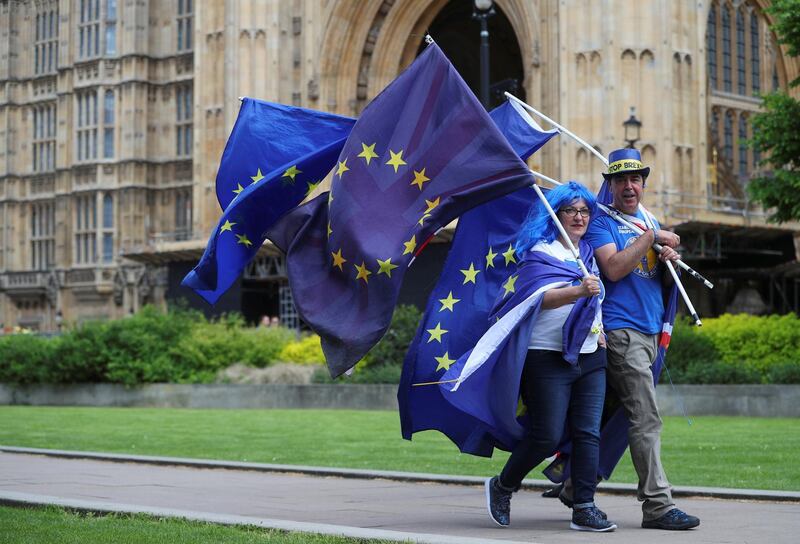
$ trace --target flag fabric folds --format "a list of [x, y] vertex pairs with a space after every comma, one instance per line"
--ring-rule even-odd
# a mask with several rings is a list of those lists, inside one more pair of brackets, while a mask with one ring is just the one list
[[[367, 106], [355, 125], [334, 167], [332, 187], [327, 199], [321, 197], [292, 211], [270, 231], [270, 239], [287, 252], [287, 274], [299, 315], [321, 336], [322, 346], [332, 377], [351, 369], [383, 335], [389, 325], [405, 271], [426, 241], [439, 229], [469, 209], [530, 184], [533, 177], [436, 44], [431, 44], [408, 68]], [[439, 328], [433, 334], [433, 342], [441, 343], [447, 332]]]
[[[537, 195], [532, 188], [526, 187], [467, 212], [460, 218], [448, 256], [437, 284], [432, 292], [416, 335], [406, 355], [398, 396], [403, 438], [410, 439], [415, 432], [433, 429], [447, 435], [463, 452], [489, 456], [498, 443], [483, 423], [456, 408], [444, 398], [445, 392], [435, 385], [413, 385], [436, 382], [464, 354], [473, 347], [489, 327], [489, 316], [498, 294], [513, 292], [517, 259], [514, 249], [520, 227]], [[515, 102], [506, 102], [491, 113], [492, 118], [518, 155], [525, 160], [559, 132], [543, 131]]]
[[270, 177], [279, 172], [281, 180], [296, 184], [300, 179], [304, 180], [298, 188], [307, 188], [307, 184], [318, 181], [289, 169], [303, 157], [312, 155], [333, 142], [346, 138], [356, 120], [351, 118], [304, 108], [262, 101], [245, 97], [242, 102], [238, 116], [223, 152], [216, 180], [216, 191], [219, 204], [223, 212], [244, 188], [263, 177]]
[[223, 154], [217, 178], [217, 196], [224, 213], [211, 234], [207, 247], [199, 263], [184, 279], [181, 284], [191, 288], [212, 304], [229, 288], [256, 254], [265, 239], [266, 231], [282, 216], [301, 202], [332, 169], [355, 120], [321, 112], [259, 101], [245, 98]]

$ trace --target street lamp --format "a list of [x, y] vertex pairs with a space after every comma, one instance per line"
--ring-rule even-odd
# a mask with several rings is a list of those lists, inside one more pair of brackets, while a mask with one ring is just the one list
[[623, 122], [624, 132], [624, 140], [628, 143], [627, 148], [635, 148], [635, 143], [640, 140], [640, 133], [642, 122], [635, 117], [635, 107], [630, 107], [630, 116], [627, 120]]
[[483, 105], [488, 111], [490, 103], [489, 86], [489, 42], [488, 19], [495, 14], [492, 0], [474, 0], [474, 8], [472, 17], [480, 22], [481, 27], [480, 36], [481, 40], [480, 47], [480, 97]]

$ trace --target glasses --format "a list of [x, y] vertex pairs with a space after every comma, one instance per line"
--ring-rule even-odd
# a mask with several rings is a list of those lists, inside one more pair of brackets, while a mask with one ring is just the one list
[[588, 208], [583, 208], [579, 209], [572, 207], [566, 207], [559, 210], [569, 217], [575, 217], [578, 213], [583, 218], [588, 218], [591, 214], [591, 210]]

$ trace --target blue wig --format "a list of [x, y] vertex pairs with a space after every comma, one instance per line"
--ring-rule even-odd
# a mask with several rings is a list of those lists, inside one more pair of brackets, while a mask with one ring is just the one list
[[[521, 255], [541, 241], [549, 243], [556, 239], [560, 233], [553, 222], [541, 200], [537, 198], [530, 208], [527, 217], [520, 230], [515, 249], [517, 254]], [[545, 193], [547, 201], [556, 213], [562, 208], [568, 206], [579, 199], [583, 199], [589, 209], [591, 214], [588, 221], [590, 221], [596, 216], [598, 208], [595, 196], [583, 185], [573, 180], [565, 184], [552, 189]]]

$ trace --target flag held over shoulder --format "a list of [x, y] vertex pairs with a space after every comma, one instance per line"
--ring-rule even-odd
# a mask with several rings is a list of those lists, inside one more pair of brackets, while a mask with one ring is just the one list
[[298, 313], [320, 335], [330, 374], [336, 377], [350, 368], [378, 342], [388, 328], [405, 271], [425, 242], [440, 228], [470, 209], [533, 183], [527, 166], [522, 162], [437, 45], [432, 43], [406, 70], [369, 104], [356, 123], [335, 164], [331, 192], [291, 211], [270, 230], [268, 237], [287, 252], [287, 270]]

